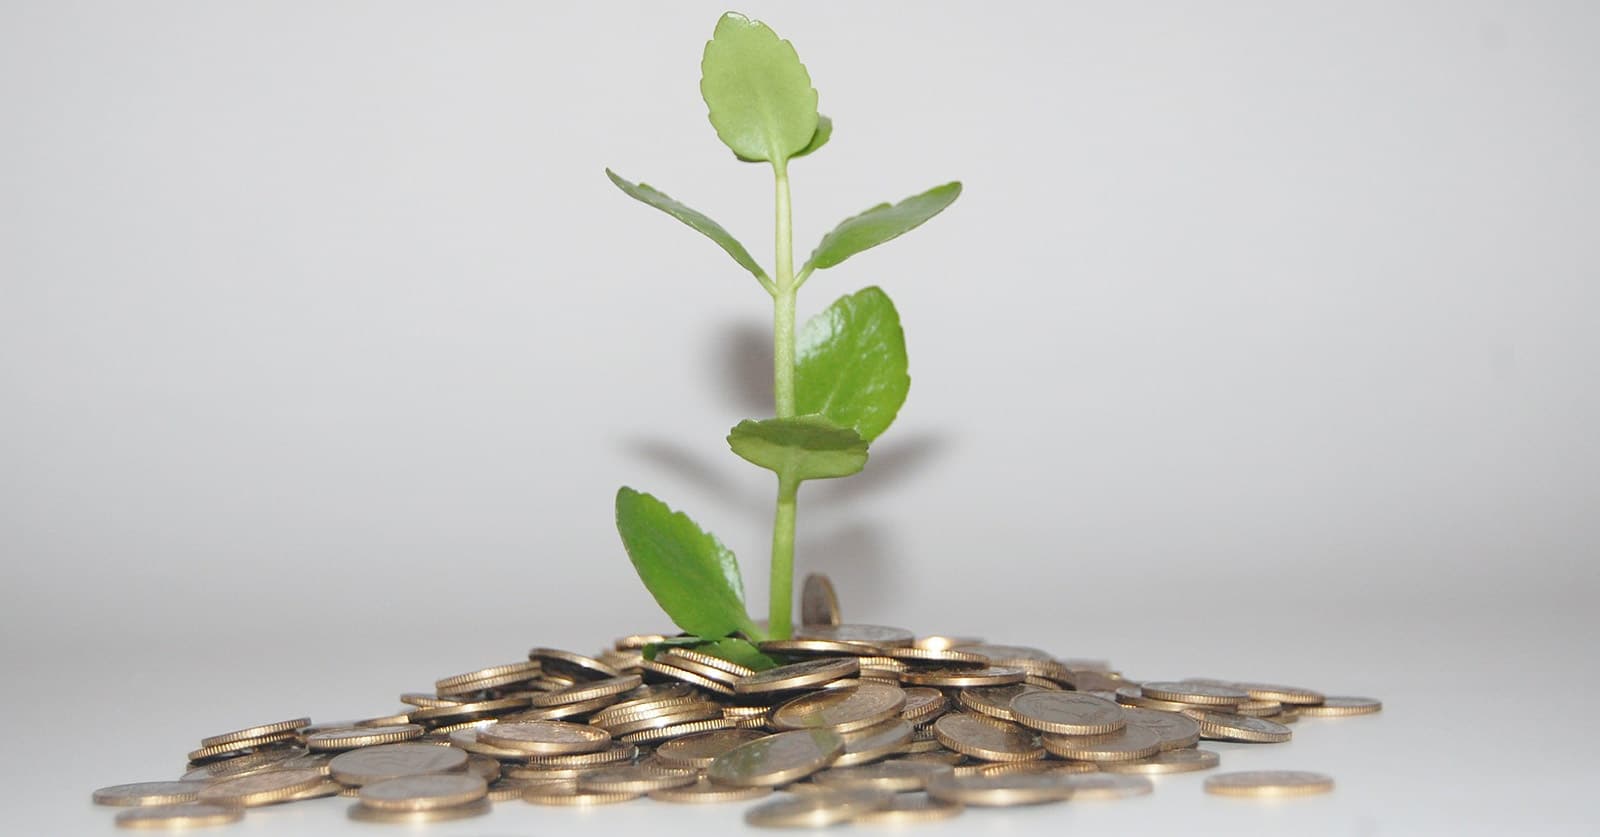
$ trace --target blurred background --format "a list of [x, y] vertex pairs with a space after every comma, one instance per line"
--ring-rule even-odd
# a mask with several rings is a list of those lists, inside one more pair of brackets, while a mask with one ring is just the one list
[[[1359, 693], [1400, 689], [1373, 668], [1529, 676], [1557, 665], [1596, 630], [1600, 397], [1596, 386], [1600, 189], [1600, 12], [1583, 2], [1138, 3], [750, 3], [738, 6], [794, 42], [837, 129], [829, 146], [792, 166], [797, 254], [846, 216], [960, 178], [966, 193], [928, 226], [810, 279], [799, 299], [802, 318], [870, 283], [890, 292], [905, 324], [914, 385], [861, 477], [801, 489], [797, 565], [833, 577], [847, 619], [1038, 645], [1065, 655], [1109, 658], [1131, 675], [1278, 678]], [[728, 453], [722, 437], [740, 418], [771, 415], [769, 297], [713, 244], [613, 189], [602, 168], [655, 186], [717, 219], [771, 264], [771, 170], [737, 162], [711, 131], [697, 88], [700, 50], [725, 4], [26, 2], [0, 2], [0, 619], [23, 689], [114, 682], [132, 700], [99, 709], [106, 723], [136, 718], [176, 743], [271, 715], [371, 715], [434, 678], [520, 657], [535, 643], [592, 652], [619, 635], [669, 627], [632, 572], [612, 524], [612, 495], [626, 483], [689, 513], [741, 555], [752, 611], [765, 611], [773, 478]]]

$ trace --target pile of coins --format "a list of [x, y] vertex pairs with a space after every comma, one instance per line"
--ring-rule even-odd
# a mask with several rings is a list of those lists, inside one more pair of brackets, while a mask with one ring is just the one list
[[[573, 806], [623, 802], [643, 796], [669, 803], [733, 802], [787, 793], [746, 810], [746, 822], [762, 826], [822, 826], [845, 822], [919, 822], [956, 816], [967, 806], [1003, 806], [1150, 794], [1150, 776], [1217, 768], [1219, 754], [1197, 747], [1202, 740], [1271, 744], [1288, 742], [1299, 718], [1363, 715], [1382, 709], [1374, 699], [1329, 696], [1301, 687], [1216, 680], [1132, 681], [1099, 661], [1062, 659], [1038, 649], [841, 622], [830, 583], [813, 575], [801, 597], [805, 624], [791, 639], [759, 643], [761, 651], [784, 664], [760, 671], [650, 635], [627, 636], [593, 657], [551, 648], [533, 648], [526, 659], [440, 679], [432, 692], [401, 694], [402, 713], [325, 725], [301, 717], [230, 732], [200, 740], [181, 780], [114, 786], [93, 793], [97, 803], [129, 807], [115, 821], [131, 828], [185, 827], [238, 821], [248, 808], [336, 795], [355, 798], [347, 816], [364, 822], [415, 823], [479, 816], [504, 801]], [[1332, 778], [1304, 771], [1258, 771], [1212, 775], [1204, 790], [1226, 796], [1284, 796], [1329, 792]]]

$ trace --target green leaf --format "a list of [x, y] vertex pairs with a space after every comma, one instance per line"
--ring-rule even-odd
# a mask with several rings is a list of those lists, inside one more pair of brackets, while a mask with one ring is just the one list
[[893, 205], [883, 203], [843, 221], [825, 236], [813, 252], [802, 272], [833, 267], [856, 254], [889, 241], [919, 226], [949, 206], [961, 193], [962, 187], [959, 182], [951, 182], [934, 188]]
[[859, 473], [867, 459], [867, 444], [854, 429], [839, 426], [820, 414], [797, 417], [742, 421], [731, 430], [727, 440], [734, 452], [748, 461], [778, 473], [780, 477], [796, 481], [841, 477]]
[[642, 581], [668, 616], [683, 630], [708, 639], [719, 639], [737, 631], [755, 630], [743, 605], [743, 586], [735, 556], [712, 535], [705, 532], [683, 513], [676, 512], [649, 494], [622, 487], [616, 495], [616, 523], [621, 539]]
[[623, 192], [641, 202], [661, 210], [711, 239], [729, 254], [734, 260], [764, 283], [768, 282], [767, 274], [749, 253], [743, 245], [714, 220], [644, 183], [635, 184], [606, 169], [607, 177]]
[[[825, 145], [831, 137], [833, 126], [831, 118], [819, 114], [817, 128], [810, 142], [806, 147], [792, 155], [790, 160], [808, 155]], [[766, 161], [736, 155], [740, 161], [746, 162], [757, 163]]]
[[775, 667], [779, 664], [776, 660], [762, 652], [752, 642], [736, 637], [730, 637], [698, 646], [696, 650], [760, 671]]
[[837, 425], [854, 428], [861, 438], [870, 442], [888, 429], [906, 398], [910, 383], [904, 337], [897, 311], [887, 294], [878, 287], [870, 287], [843, 297], [806, 322], [798, 334], [795, 388], [797, 410], [802, 413], [823, 415]]
[[729, 11], [719, 21], [703, 53], [701, 91], [709, 110], [709, 117], [720, 139], [740, 158], [780, 164], [809, 146], [818, 130], [817, 93], [793, 46], [762, 23]]

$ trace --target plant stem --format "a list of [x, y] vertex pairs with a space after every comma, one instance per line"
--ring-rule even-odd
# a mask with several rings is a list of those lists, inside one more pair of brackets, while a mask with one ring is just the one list
[[[796, 411], [795, 384], [795, 317], [796, 289], [793, 270], [791, 200], [786, 165], [781, 162], [775, 165], [775, 281], [773, 330], [775, 414], [780, 418], [794, 417]], [[791, 615], [793, 592], [793, 558], [798, 480], [780, 473], [772, 543], [768, 627], [770, 637], [787, 640], [791, 634]]]
[[768, 629], [769, 636], [774, 639], [788, 639], [791, 635], [791, 614], [793, 594], [793, 557], [798, 481], [786, 475], [780, 475], [773, 534]]

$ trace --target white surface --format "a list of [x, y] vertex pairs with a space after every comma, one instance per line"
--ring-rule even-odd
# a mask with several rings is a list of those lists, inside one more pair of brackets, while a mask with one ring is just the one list
[[[1335, 796], [1268, 808], [1199, 796], [1196, 778], [1169, 780], [1149, 801], [964, 817], [946, 828], [1158, 830], [1194, 814], [1205, 829], [1353, 833], [1574, 830], [1581, 821], [1588, 708], [1600, 544], [1600, 392], [1593, 386], [1600, 265], [1600, 8], [1591, 3], [743, 4], [795, 42], [838, 129], [830, 146], [793, 166], [799, 252], [844, 216], [958, 176], [968, 191], [928, 227], [810, 280], [801, 315], [872, 282], [892, 293], [906, 323], [914, 387], [863, 476], [802, 491], [798, 564], [831, 573], [857, 619], [1043, 644], [1067, 655], [1107, 655], [1135, 676], [1256, 676], [1384, 697], [1383, 718], [1303, 723], [1292, 746], [1228, 754], [1228, 767], [1283, 763], [1336, 773]], [[13, 732], [0, 832], [59, 834], [107, 825], [86, 794], [97, 785], [168, 776], [198, 736], [299, 711], [334, 719], [388, 710], [396, 693], [545, 644], [591, 649], [621, 633], [664, 626], [624, 559], [610, 521], [615, 487], [626, 482], [689, 512], [741, 554], [751, 601], [765, 602], [771, 479], [723, 451], [726, 427], [769, 410], [766, 296], [713, 246], [606, 184], [605, 165], [707, 211], [767, 261], [771, 179], [717, 144], [696, 91], [699, 51], [722, 4], [0, 2], [0, 624]], [[439, 833], [517, 833], [543, 823], [734, 823], [734, 813], [639, 806], [602, 812], [504, 811]], [[244, 830], [344, 829], [337, 802], [255, 816]]]

